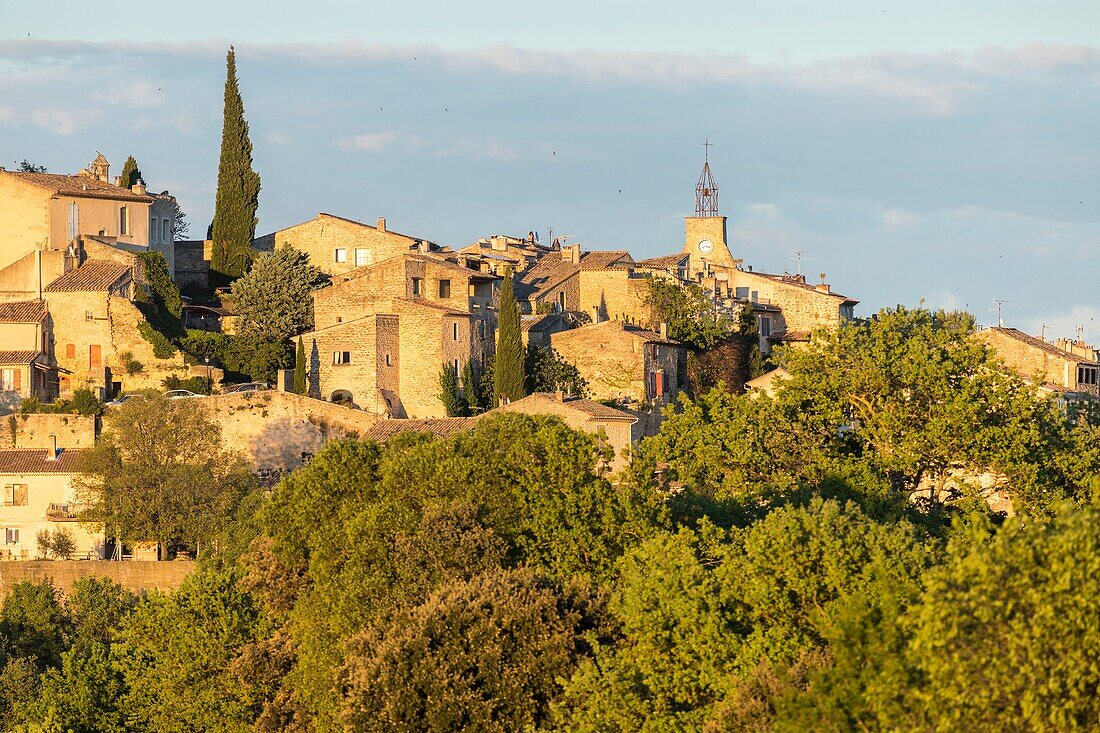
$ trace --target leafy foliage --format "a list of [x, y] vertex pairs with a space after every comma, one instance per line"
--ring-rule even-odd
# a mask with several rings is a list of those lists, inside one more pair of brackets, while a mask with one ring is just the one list
[[439, 377], [440, 392], [439, 396], [448, 417], [454, 417], [467, 416], [470, 412], [469, 404], [459, 388], [458, 375], [454, 364], [444, 364]]
[[297, 394], [306, 394], [308, 389], [307, 372], [307, 357], [304, 345], [303, 339], [299, 336], [295, 356], [295, 363], [293, 379], [293, 391]]
[[282, 341], [313, 328], [312, 292], [325, 281], [325, 274], [309, 263], [309, 255], [285, 245], [276, 251], [257, 255], [249, 272], [235, 281], [231, 287], [235, 309], [240, 319], [239, 332], [242, 336], [275, 341]]
[[581, 375], [577, 367], [566, 361], [552, 348], [543, 348], [531, 343], [527, 349], [524, 368], [526, 393], [562, 391], [569, 395], [584, 396], [587, 389], [587, 383]]
[[655, 277], [648, 280], [646, 293], [644, 298], [651, 311], [651, 323], [666, 323], [669, 337], [696, 351], [707, 350], [726, 340], [733, 332], [734, 327], [725, 316], [717, 312], [713, 302], [699, 286], [693, 283], [685, 285]]
[[226, 279], [238, 277], [246, 272], [252, 259], [260, 185], [260, 177], [252, 168], [252, 147], [237, 78], [234, 50], [232, 46], [227, 53], [227, 66], [224, 96], [223, 125], [214, 218], [212, 226], [213, 247], [211, 261], [211, 273]]
[[142, 179], [142, 175], [135, 158], [131, 155], [125, 160], [120, 176], [121, 186], [125, 188], [130, 188]]

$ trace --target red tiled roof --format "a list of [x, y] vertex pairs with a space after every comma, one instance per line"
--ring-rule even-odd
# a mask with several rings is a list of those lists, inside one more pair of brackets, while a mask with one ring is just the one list
[[682, 345], [680, 342], [663, 336], [658, 332], [636, 326], [629, 324], [624, 324], [623, 330], [632, 335], [643, 339], [648, 343], [657, 343], [678, 346]]
[[405, 432], [426, 432], [442, 437], [451, 435], [471, 429], [475, 426], [477, 418], [469, 417], [459, 418], [413, 419], [382, 419], [375, 423], [365, 432], [364, 437], [377, 442], [384, 442], [398, 434]]
[[47, 307], [44, 300], [32, 300], [30, 301], [19, 301], [4, 303], [0, 303], [0, 322], [7, 323], [38, 323], [44, 320], [47, 314]]
[[580, 271], [580, 266], [562, 259], [560, 252], [551, 252], [539, 259], [534, 265], [518, 275], [515, 282], [515, 294], [518, 300], [529, 300], [540, 292], [557, 286]]
[[151, 203], [155, 197], [145, 194], [136, 194], [130, 189], [120, 187], [100, 180], [89, 174], [80, 174], [76, 175], [6, 171], [4, 172], [32, 185], [50, 190], [54, 195], [63, 195], [77, 197], [111, 199]]
[[666, 269], [678, 266], [682, 262], [690, 256], [686, 253], [681, 253], [655, 257], [637, 261], [636, 265], [643, 268], [662, 269]]
[[49, 449], [1, 449], [0, 454], [0, 474], [76, 473], [79, 462], [86, 451], [81, 449], [70, 449], [60, 450], [55, 460], [47, 460]]
[[83, 292], [106, 291], [112, 286], [129, 270], [131, 266], [107, 260], [98, 260], [90, 259], [79, 267], [72, 270], [53, 281], [44, 289], [48, 292]]
[[1090, 359], [1070, 353], [1050, 343], [1034, 337], [1015, 328], [1003, 327], [990, 327], [989, 331], [1000, 333], [1012, 339], [1056, 357], [1076, 363], [1094, 363]]
[[576, 409], [598, 419], [609, 420], [626, 420], [634, 422], [639, 418], [628, 412], [592, 400], [581, 398], [566, 398], [563, 404], [574, 409]]
[[7, 365], [27, 365], [32, 363], [41, 352], [36, 350], [20, 350], [16, 351], [0, 351], [0, 364]]

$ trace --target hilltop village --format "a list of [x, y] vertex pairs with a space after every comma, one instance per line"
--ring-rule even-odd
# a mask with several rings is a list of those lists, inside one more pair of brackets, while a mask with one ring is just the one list
[[[177, 237], [175, 200], [168, 192], [154, 193], [141, 178], [111, 176], [109, 161], [100, 153], [86, 169], [70, 174], [0, 170], [0, 403], [11, 417], [11, 447], [0, 451], [0, 476], [5, 486], [0, 554], [11, 559], [34, 558], [36, 536], [68, 522], [75, 532], [79, 508], [70, 483], [82, 451], [95, 444], [102, 419], [50, 411], [82, 394], [110, 406], [152, 389], [173, 397], [200, 399], [219, 423], [224, 441], [241, 449], [258, 473], [274, 477], [300, 466], [332, 437], [359, 436], [384, 441], [407, 430], [447, 435], [470, 429], [488, 412], [555, 415], [571, 427], [600, 435], [614, 451], [611, 469], [624, 468], [632, 445], [657, 432], [667, 407], [720, 381], [732, 392], [772, 391], [787, 373], [769, 360], [777, 346], [798, 349], [819, 333], [853, 322], [858, 301], [802, 274], [760, 272], [738, 255], [718, 206], [718, 187], [707, 163], [696, 186], [696, 210], [684, 219], [684, 237], [661, 256], [637, 259], [627, 250], [588, 250], [575, 243], [539, 241], [535, 234], [487, 236], [464, 247], [441, 246], [424, 235], [396, 231], [383, 216], [369, 224], [328, 212], [253, 240], [255, 262], [283, 253], [311, 272], [309, 322], [276, 337], [296, 362], [242, 367], [210, 345], [247, 329], [235, 289], [216, 282], [210, 267], [214, 242]], [[978, 333], [1017, 374], [1038, 379], [1041, 389], [1066, 401], [1096, 398], [1100, 360], [1096, 350], [1076, 340], [1048, 341], [999, 326]], [[523, 353], [529, 373], [520, 394], [495, 393], [486, 379], [498, 350], [503, 290], [517, 315]], [[79, 529], [76, 556], [104, 556], [104, 535]], [[707, 340], [692, 331], [699, 320], [715, 325], [718, 335]], [[259, 290], [280, 290], [281, 283], [260, 281]]]

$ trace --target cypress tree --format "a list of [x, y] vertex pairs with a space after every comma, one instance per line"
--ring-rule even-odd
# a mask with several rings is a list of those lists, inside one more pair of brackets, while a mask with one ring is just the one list
[[493, 405], [499, 405], [502, 395], [507, 397], [509, 401], [515, 401], [525, 396], [524, 355], [520, 327], [520, 315], [513, 288], [512, 276], [510, 272], [505, 276], [500, 295], [497, 348], [494, 362]]
[[135, 158], [131, 155], [125, 161], [120, 177], [120, 186], [127, 188], [131, 187], [141, 179], [142, 175]]
[[469, 408], [470, 412], [477, 412], [480, 407], [482, 402], [482, 398], [479, 387], [479, 381], [475, 372], [472, 358], [466, 362], [463, 368], [461, 378], [461, 382], [462, 394], [466, 401]]
[[211, 232], [213, 243], [211, 271], [220, 275], [223, 281], [242, 275], [248, 269], [251, 259], [261, 178], [252, 168], [252, 148], [237, 79], [234, 50], [232, 46], [227, 53], [227, 72], [224, 94], [224, 115], [214, 219]]
[[299, 336], [297, 347], [293, 385], [293, 391], [298, 394], [306, 394], [307, 388], [306, 354], [303, 341]]
[[465, 395], [460, 392], [458, 381], [458, 372], [453, 364], [445, 364], [440, 375], [440, 384], [441, 392], [439, 397], [445, 408], [448, 417], [461, 417], [469, 414], [469, 406]]

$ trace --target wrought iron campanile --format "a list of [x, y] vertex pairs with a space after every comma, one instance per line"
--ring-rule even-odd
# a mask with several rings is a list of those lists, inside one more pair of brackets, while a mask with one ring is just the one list
[[712, 145], [707, 138], [702, 144], [705, 150], [705, 159], [704, 166], [696, 187], [696, 204], [695, 209], [696, 217], [719, 217], [718, 187], [709, 167], [709, 147]]

